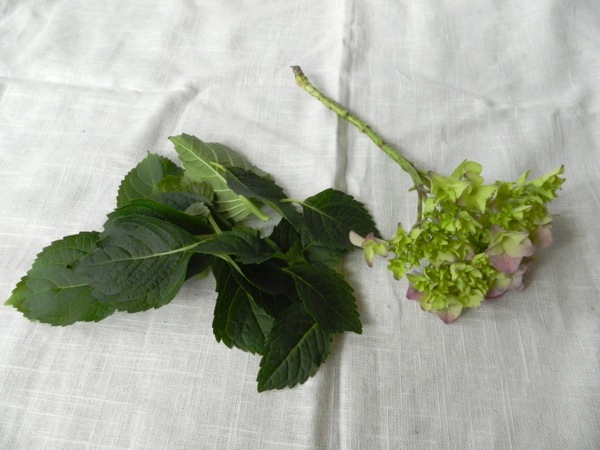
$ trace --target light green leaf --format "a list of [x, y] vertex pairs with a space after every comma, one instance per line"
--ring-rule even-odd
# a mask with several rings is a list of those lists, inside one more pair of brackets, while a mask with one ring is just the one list
[[207, 219], [209, 216], [211, 211], [206, 205], [205, 203], [199, 202], [195, 202], [189, 206], [185, 209], [184, 213], [188, 215], [197, 216], [203, 219]]
[[259, 208], [247, 198], [236, 193], [228, 187], [224, 171], [220, 166], [229, 167], [234, 166], [257, 171], [243, 157], [227, 147], [218, 143], [207, 143], [194, 136], [184, 134], [169, 138], [173, 143], [181, 161], [185, 168], [185, 175], [190, 181], [198, 183], [206, 182], [211, 186], [216, 196], [216, 202], [217, 210], [226, 218], [238, 222], [253, 214], [263, 220], [267, 220], [268, 216], [261, 212]]
[[99, 237], [99, 232], [83, 232], [76, 235], [68, 236], [54, 242], [40, 253], [27, 274], [16, 287], [6, 304], [14, 307], [30, 319], [61, 326], [69, 325], [78, 321], [98, 321], [112, 314], [113, 310], [110, 306], [99, 302], [92, 295], [88, 276], [73, 270], [72, 265], [93, 250]]
[[100, 301], [118, 310], [136, 312], [163, 306], [172, 300], [179, 290], [185, 278], [189, 260], [198, 242], [194, 237], [181, 228], [171, 223], [148, 216], [133, 215], [119, 217], [108, 221], [95, 250], [89, 255], [82, 258], [76, 267], [76, 271], [89, 276], [93, 295]]
[[128, 173], [122, 181], [118, 191], [117, 202], [117, 207], [123, 206], [137, 198], [150, 197], [159, 190], [158, 186], [165, 177], [181, 176], [184, 171], [168, 158], [155, 154], [149, 153], [137, 166]]
[[189, 178], [183, 177], [181, 183], [181, 189], [186, 192], [199, 195], [207, 199], [211, 202], [214, 200], [214, 192], [210, 184], [206, 182], [195, 182], [190, 180]]
[[303, 228], [302, 215], [293, 204], [281, 201], [286, 198], [284, 190], [268, 177], [258, 175], [252, 171], [234, 167], [228, 167], [226, 177], [228, 185], [233, 191], [247, 198], [259, 201], [269, 206], [288, 221], [297, 229]]
[[301, 304], [293, 304], [276, 319], [266, 344], [266, 352], [261, 361], [257, 379], [259, 392], [274, 389], [281, 389], [304, 383], [308, 378], [313, 376], [329, 354], [332, 339], [331, 335], [325, 331], [306, 313]]
[[155, 193], [174, 192], [181, 191], [183, 190], [181, 184], [182, 184], [183, 176], [181, 175], [166, 175], [162, 180], [158, 182], [154, 191]]

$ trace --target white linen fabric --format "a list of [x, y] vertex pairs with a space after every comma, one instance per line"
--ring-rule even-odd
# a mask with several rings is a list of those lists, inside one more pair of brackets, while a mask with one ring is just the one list
[[40, 250], [54, 240], [84, 230], [100, 230], [106, 214], [113, 209], [120, 179], [150, 151], [176, 159], [167, 137], [183, 132], [226, 144], [269, 173], [294, 198], [304, 198], [331, 186], [346, 191], [367, 205], [384, 235], [392, 235], [399, 221], [410, 226], [417, 212], [409, 178], [367, 139], [297, 87], [289, 65], [299, 64], [315, 84], [359, 115], [421, 167], [447, 173], [466, 158], [482, 162], [486, 179], [512, 180], [529, 168], [536, 177], [564, 163], [567, 180], [553, 205], [555, 244], [540, 255], [525, 291], [488, 302], [447, 325], [405, 298], [406, 281], [395, 282], [382, 259], [370, 270], [356, 251], [346, 259], [345, 274], [356, 295], [364, 328], [363, 335], [346, 334], [335, 339], [333, 352], [316, 376], [297, 388], [257, 394], [255, 379], [260, 358], [216, 343], [211, 326], [215, 296], [213, 279], [189, 281], [169, 306], [138, 314], [117, 313], [96, 324], [82, 323], [63, 328], [30, 322], [12, 308], [0, 305], [0, 449], [358, 449], [445, 448], [459, 449], [598, 448], [600, 444], [600, 238], [600, 3], [591, 0], [483, 1], [402, 0], [266, 1], [134, 0], [3, 0], [0, 4], [0, 244], [0, 299], [5, 300]]

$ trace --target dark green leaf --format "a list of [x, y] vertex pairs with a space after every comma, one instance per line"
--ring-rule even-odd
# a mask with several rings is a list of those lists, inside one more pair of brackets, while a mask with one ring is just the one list
[[257, 379], [259, 392], [272, 389], [281, 389], [304, 383], [309, 377], [313, 376], [329, 354], [332, 339], [330, 334], [323, 330], [304, 310], [301, 304], [294, 304], [285, 311], [275, 321], [266, 343], [266, 352], [261, 361]]
[[255, 264], [263, 262], [273, 257], [275, 251], [265, 240], [261, 238], [258, 230], [251, 228], [245, 228], [243, 229], [226, 231], [207, 240], [203, 241], [196, 247], [195, 252], [215, 255], [220, 256], [224, 255], [233, 256], [237, 262], [244, 264]]
[[282, 251], [282, 252], [287, 253], [294, 245], [300, 241], [300, 233], [286, 218], [282, 218], [278, 224], [274, 228], [269, 237], [272, 241], [276, 243]]
[[273, 320], [268, 314], [257, 305], [252, 296], [252, 292], [243, 278], [238, 277], [236, 270], [232, 268], [223, 260], [216, 259], [213, 264], [213, 271], [216, 281], [216, 289], [218, 294], [213, 321], [213, 330], [217, 341], [221, 341], [230, 348], [234, 346], [248, 352], [263, 354], [265, 347], [266, 338], [272, 326]]
[[294, 278], [298, 293], [307, 311], [324, 330], [333, 333], [347, 331], [351, 331], [361, 334], [362, 328], [352, 289], [344, 280], [342, 276], [331, 269], [319, 264], [303, 264], [289, 267], [283, 270]]
[[285, 295], [294, 289], [294, 281], [286, 274], [282, 270], [284, 263], [278, 260], [271, 259], [258, 264], [247, 264], [239, 266], [243, 275], [248, 281], [259, 289], [271, 295]]
[[276, 260], [270, 260], [260, 264], [238, 264], [234, 276], [240, 284], [244, 285], [258, 306], [268, 313], [270, 316], [275, 318], [279, 316], [281, 312], [295, 302], [300, 302], [292, 279], [282, 271]]
[[207, 198], [195, 193], [182, 192], [170, 192], [160, 193], [152, 196], [152, 199], [158, 202], [166, 205], [177, 210], [184, 211], [193, 204], [199, 202], [206, 204], [208, 206], [212, 206], [210, 200]]
[[349, 232], [354, 231], [360, 235], [365, 235], [376, 230], [374, 222], [362, 203], [355, 200], [352, 196], [333, 189], [328, 189], [307, 199], [302, 203], [304, 220], [309, 233], [313, 238], [329, 247], [339, 249], [354, 249], [349, 240]]
[[109, 306], [98, 302], [92, 295], [88, 276], [74, 271], [72, 265], [93, 250], [100, 234], [96, 232], [83, 232], [76, 235], [68, 236], [54, 242], [43, 250], [37, 257], [26, 277], [21, 280], [6, 304], [13, 306], [31, 320], [36, 320], [53, 325], [69, 325], [78, 321], [98, 321], [113, 313], [113, 309]]
[[133, 200], [128, 204], [112, 212], [108, 216], [108, 220], [104, 227], [110, 226], [110, 222], [119, 218], [135, 215], [155, 218], [169, 222], [185, 230], [194, 235], [207, 234], [212, 234], [213, 230], [204, 217], [188, 215], [177, 209], [148, 198], [141, 198]]
[[125, 176], [119, 188], [117, 199], [117, 207], [124, 206], [134, 199], [152, 196], [157, 190], [159, 184], [166, 176], [181, 176], [184, 171], [168, 158], [155, 154], [149, 153], [140, 163]]
[[307, 261], [311, 263], [320, 263], [325, 265], [328, 267], [336, 267], [341, 262], [342, 258], [349, 249], [332, 248], [318, 241], [312, 240], [308, 232], [302, 232], [302, 237], [301, 241], [303, 246], [303, 253]]
[[275, 318], [279, 317], [282, 312], [294, 303], [299, 303], [300, 301], [296, 293], [291, 291], [283, 294], [269, 294], [248, 283], [249, 289], [252, 293], [252, 297], [258, 306], [266, 312], [270, 317]]
[[210, 269], [211, 265], [215, 258], [211, 255], [199, 254], [193, 254], [190, 258], [187, 268], [185, 278], [186, 280], [192, 277], [196, 276], [200, 276], [207, 275]]
[[239, 167], [226, 167], [226, 178], [229, 188], [238, 194], [261, 201], [267, 200], [277, 202], [285, 198], [285, 194], [282, 188], [277, 185], [274, 181], [267, 177], [260, 176], [250, 170], [246, 170]]
[[186, 276], [188, 262], [198, 241], [186, 231], [168, 222], [147, 216], [131, 215], [116, 218], [108, 221], [95, 250], [89, 255], [82, 258], [76, 268], [78, 272], [88, 275], [91, 279], [90, 283], [94, 297], [118, 310], [136, 312], [163, 306], [172, 300], [179, 290]]

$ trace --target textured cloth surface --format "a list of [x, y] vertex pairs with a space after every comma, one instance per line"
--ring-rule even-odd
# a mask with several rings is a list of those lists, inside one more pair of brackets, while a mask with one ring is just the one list
[[0, 299], [5, 300], [40, 250], [54, 240], [84, 230], [98, 230], [114, 205], [119, 182], [148, 151], [176, 158], [167, 137], [183, 132], [226, 144], [271, 174], [292, 198], [304, 198], [328, 187], [342, 189], [368, 205], [384, 235], [392, 235], [398, 222], [412, 224], [416, 211], [409, 178], [367, 139], [297, 87], [289, 66], [298, 63], [315, 84], [357, 113], [421, 167], [447, 173], [466, 158], [482, 162], [487, 180], [512, 180], [529, 168], [538, 176], [564, 163], [567, 177], [560, 198], [553, 203], [555, 244], [541, 254], [523, 292], [485, 303], [448, 326], [405, 299], [406, 281], [395, 282], [382, 259], [369, 270], [358, 251], [346, 258], [345, 273], [355, 291], [365, 331], [336, 338], [332, 354], [316, 376], [298, 388], [257, 394], [255, 379], [260, 358], [216, 343], [211, 326], [215, 296], [213, 279], [189, 281], [169, 306], [138, 314], [117, 313], [97, 324], [83, 323], [61, 328], [30, 322], [12, 308], [0, 305], [0, 449], [337, 449], [450, 448], [462, 449], [597, 448], [600, 444], [600, 238], [600, 3], [590, 0], [488, 1], [281, 1], [3, 0], [0, 4], [0, 251]]

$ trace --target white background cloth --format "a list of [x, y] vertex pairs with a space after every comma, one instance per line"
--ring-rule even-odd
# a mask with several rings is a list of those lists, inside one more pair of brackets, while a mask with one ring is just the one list
[[328, 187], [340, 188], [367, 204], [384, 235], [392, 235], [399, 220], [409, 226], [415, 219], [415, 196], [407, 191], [411, 180], [366, 138], [296, 86], [289, 65], [299, 64], [315, 84], [359, 115], [421, 167], [447, 173], [466, 158], [482, 162], [487, 181], [513, 179], [529, 168], [536, 177], [564, 163], [567, 179], [560, 196], [553, 204], [555, 244], [541, 254], [523, 292], [486, 302], [448, 326], [404, 297], [407, 281], [395, 282], [382, 259], [370, 270], [357, 251], [345, 260], [346, 277], [355, 289], [364, 331], [335, 338], [333, 353], [314, 378], [298, 388], [257, 394], [255, 379], [260, 358], [217, 343], [212, 334], [214, 280], [189, 281], [169, 306], [138, 314], [117, 313], [96, 324], [83, 323], [63, 328], [30, 322], [12, 308], [0, 305], [0, 449], [351, 449], [444, 448], [468, 449], [593, 448], [600, 446], [600, 158], [600, 3], [592, 0], [484, 1], [400, 0], [291, 1], [3, 0], [0, 4], [0, 299], [5, 300], [40, 250], [54, 240], [84, 230], [99, 230], [114, 201], [121, 178], [150, 151], [176, 158], [168, 137], [183, 132], [231, 146], [270, 174], [294, 198], [304, 198]]

